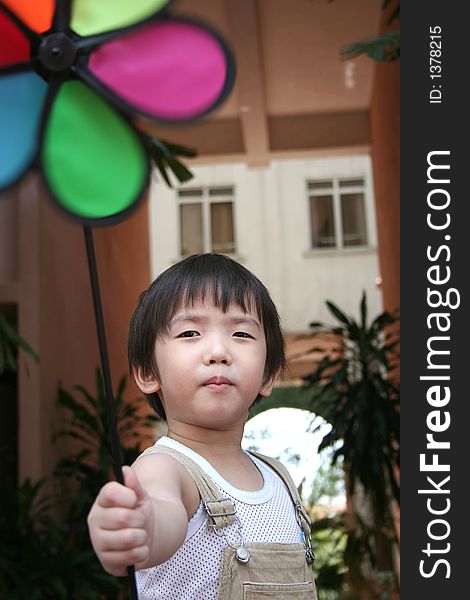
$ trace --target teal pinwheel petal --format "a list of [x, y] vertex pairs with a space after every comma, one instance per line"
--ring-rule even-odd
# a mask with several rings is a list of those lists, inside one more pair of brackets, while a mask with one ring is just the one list
[[70, 214], [82, 220], [102, 221], [129, 211], [141, 196], [148, 179], [148, 157], [137, 133], [126, 120], [93, 91], [80, 81], [68, 81], [61, 85], [55, 97], [48, 117], [43, 139], [41, 160], [46, 182], [58, 204]]
[[27, 71], [0, 77], [0, 145], [0, 188], [4, 188], [16, 182], [30, 165], [36, 154], [38, 133], [42, 110], [47, 92], [47, 84], [34, 72]]

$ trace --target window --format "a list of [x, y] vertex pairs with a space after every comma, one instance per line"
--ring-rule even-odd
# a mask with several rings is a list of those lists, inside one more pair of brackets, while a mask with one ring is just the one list
[[307, 181], [307, 187], [310, 210], [311, 238], [311, 246], [315, 249], [333, 248], [338, 249], [349, 247], [366, 246], [367, 242], [365, 203], [365, 183], [364, 178], [350, 179], [338, 179]]
[[179, 190], [178, 195], [180, 226], [180, 251], [182, 256], [205, 252], [214, 252], [228, 254], [232, 254], [236, 252], [234, 228], [233, 199], [233, 187], [211, 187], [209, 188], [196, 188]]

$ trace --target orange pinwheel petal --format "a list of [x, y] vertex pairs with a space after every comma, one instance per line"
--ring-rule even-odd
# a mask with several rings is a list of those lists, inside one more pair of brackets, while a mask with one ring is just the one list
[[32, 30], [38, 33], [42, 33], [50, 29], [52, 25], [55, 4], [54, 0], [3, 0], [3, 4], [6, 6]]

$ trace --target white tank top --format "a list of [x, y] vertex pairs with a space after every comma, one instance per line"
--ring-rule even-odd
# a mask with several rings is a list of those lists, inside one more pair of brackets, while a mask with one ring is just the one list
[[[208, 519], [202, 503], [188, 524], [188, 530], [184, 543], [170, 559], [158, 566], [136, 572], [136, 577], [139, 600], [216, 600], [222, 551], [227, 541], [216, 535], [212, 528], [208, 528]], [[256, 491], [241, 490], [233, 486], [222, 477], [209, 462], [192, 450], [173, 439], [161, 437], [153, 447], [146, 450], [145, 454], [151, 454], [154, 447], [160, 445], [169, 447], [187, 456], [197, 463], [215, 483], [225, 497], [229, 498], [235, 506], [238, 517], [243, 526], [245, 543], [256, 542], [298, 543], [303, 540], [297, 523], [293, 502], [285, 485], [276, 473], [269, 467], [256, 458], [248, 454], [261, 473], [264, 481], [263, 487]], [[237, 523], [224, 528], [228, 540], [238, 545]]]

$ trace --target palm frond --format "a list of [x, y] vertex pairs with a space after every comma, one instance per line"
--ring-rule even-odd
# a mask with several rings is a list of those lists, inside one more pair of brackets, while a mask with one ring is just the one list
[[341, 49], [341, 55], [344, 60], [351, 59], [364, 54], [376, 61], [383, 62], [390, 62], [400, 58], [400, 31], [392, 31], [381, 35], [369, 38], [356, 42], [344, 45]]
[[0, 374], [6, 370], [17, 371], [17, 348], [21, 349], [37, 363], [39, 362], [39, 356], [28, 343], [7, 320], [0, 310]]
[[181, 184], [191, 179], [193, 175], [189, 169], [176, 157], [183, 156], [187, 158], [193, 158], [197, 156], [196, 150], [183, 146], [171, 143], [164, 140], [153, 138], [145, 135], [146, 146], [152, 159], [162, 178], [169, 187], [173, 187], [170, 175], [173, 175]]

